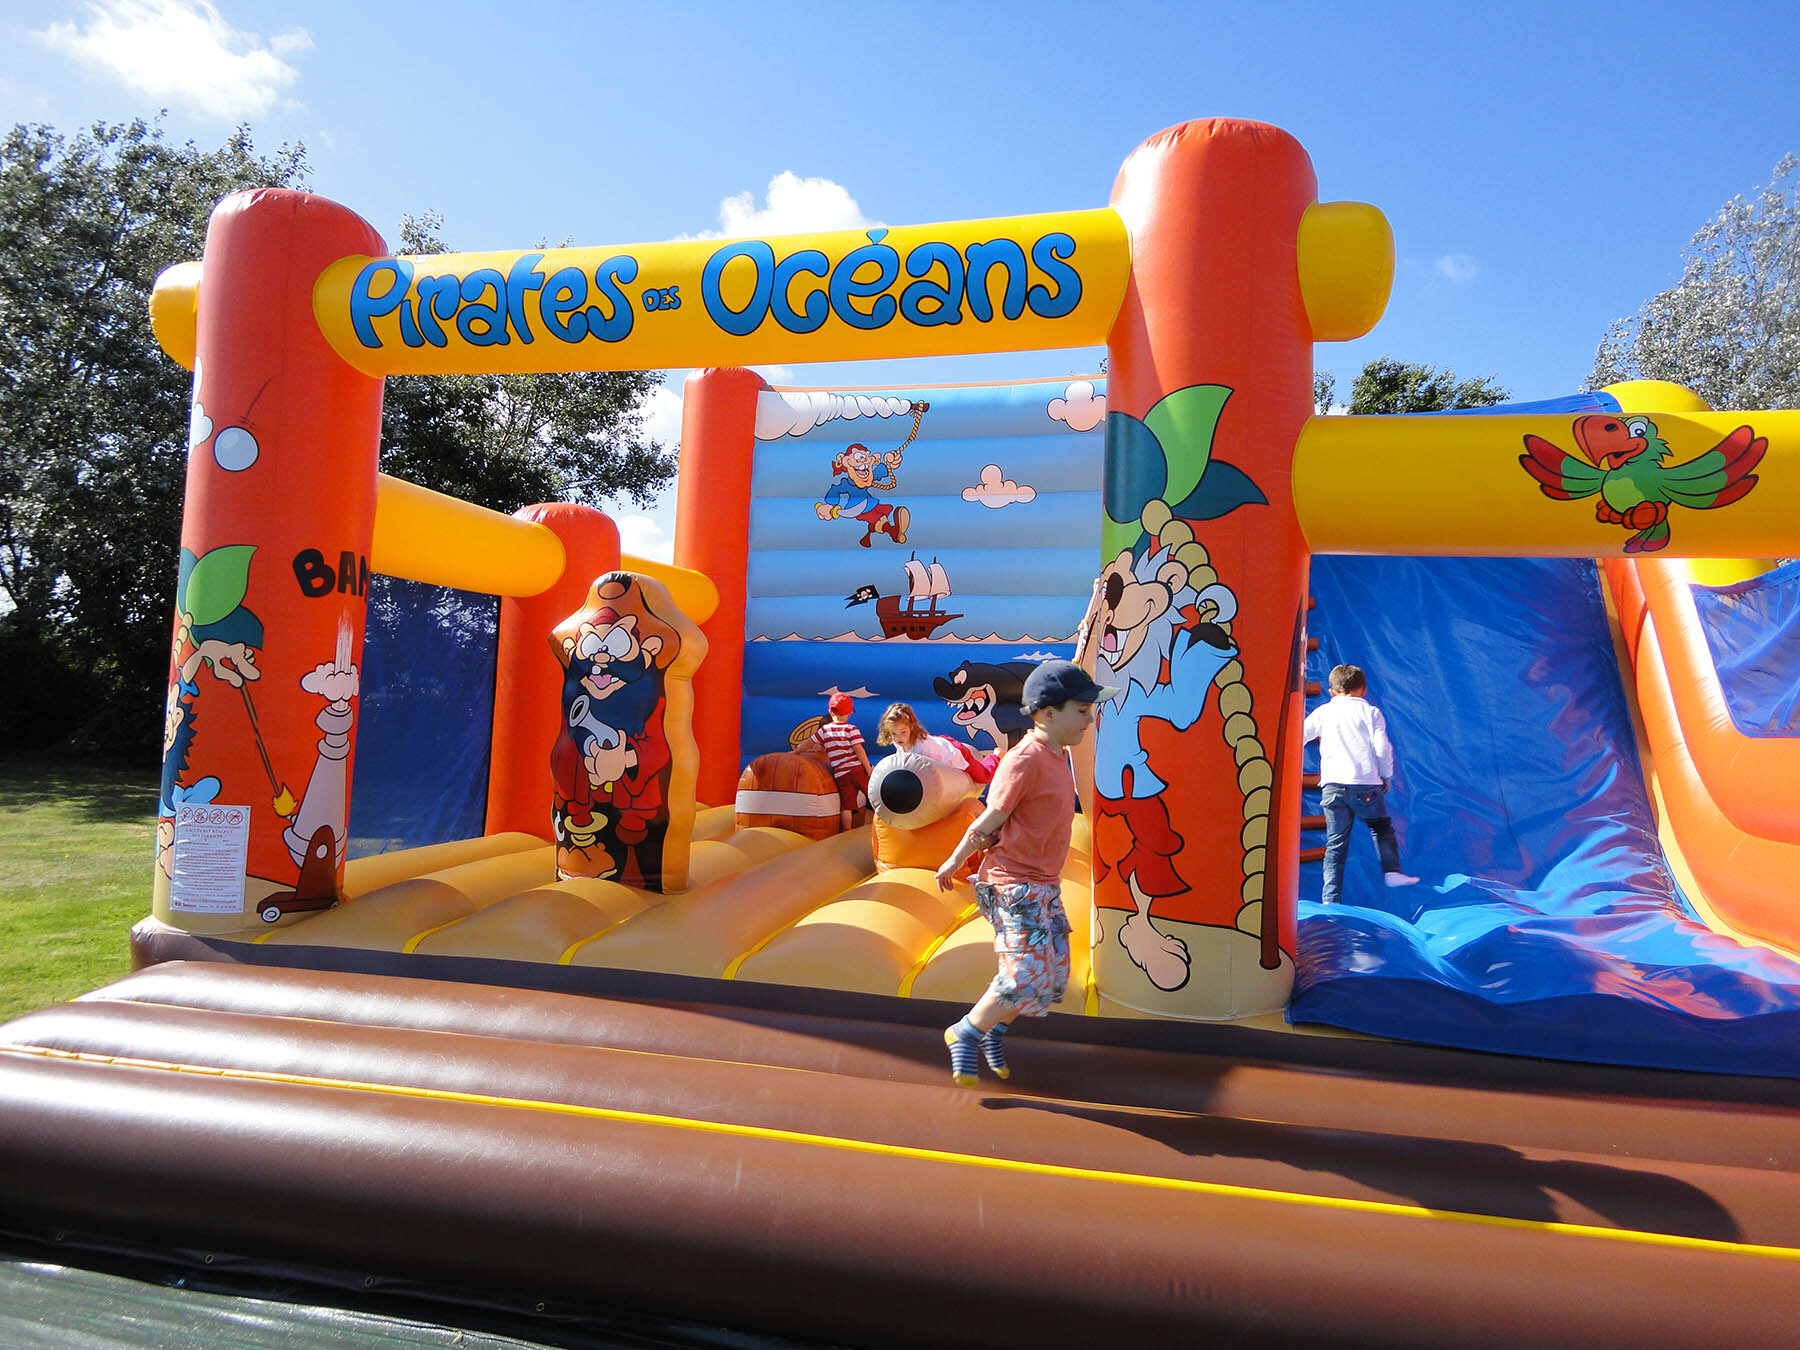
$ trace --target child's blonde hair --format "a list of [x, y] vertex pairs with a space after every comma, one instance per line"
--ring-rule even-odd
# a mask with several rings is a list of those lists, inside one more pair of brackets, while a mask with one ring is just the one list
[[883, 746], [894, 744], [892, 733], [894, 725], [903, 719], [911, 722], [920, 737], [926, 734], [912, 706], [904, 702], [897, 702], [890, 705], [884, 712], [879, 722], [877, 732], [877, 744]]

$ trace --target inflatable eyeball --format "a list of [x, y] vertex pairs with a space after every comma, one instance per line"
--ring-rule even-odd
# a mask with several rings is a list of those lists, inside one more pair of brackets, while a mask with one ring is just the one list
[[911, 751], [898, 751], [877, 763], [872, 772], [868, 794], [872, 809], [880, 822], [894, 828], [915, 829], [937, 822], [979, 790], [968, 774]]
[[243, 427], [232, 426], [219, 431], [214, 441], [214, 456], [220, 467], [231, 472], [240, 472], [249, 468], [256, 463], [259, 456], [259, 445], [253, 434]]

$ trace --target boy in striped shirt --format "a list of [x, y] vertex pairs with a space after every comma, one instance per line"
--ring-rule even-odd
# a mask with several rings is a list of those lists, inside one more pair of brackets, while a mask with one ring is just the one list
[[812, 738], [824, 752], [838, 790], [840, 805], [840, 829], [847, 832], [852, 826], [854, 813], [865, 800], [870, 778], [870, 766], [862, 733], [848, 720], [854, 709], [853, 698], [841, 692], [832, 695], [828, 705], [829, 719], [819, 726]]

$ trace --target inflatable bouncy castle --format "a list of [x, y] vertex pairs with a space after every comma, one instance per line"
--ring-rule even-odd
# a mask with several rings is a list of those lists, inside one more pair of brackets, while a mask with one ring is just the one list
[[[307, 193], [244, 192], [219, 204], [202, 259], [163, 274], [151, 321], [196, 382], [150, 915], [133, 930], [134, 976], [0, 1032], [0, 1185], [8, 1227], [540, 1306], [709, 1322], [833, 1343], [1106, 1343], [1144, 1334], [1253, 1343], [1768, 1343], [1800, 1312], [1791, 1134], [1800, 1110], [1800, 897], [1792, 867], [1797, 598], [1800, 412], [1708, 410], [1683, 389], [1643, 384], [1461, 416], [1312, 417], [1312, 345], [1367, 333], [1385, 308], [1394, 253], [1376, 207], [1320, 200], [1308, 155], [1274, 127], [1220, 119], [1171, 127], [1127, 158], [1105, 208], [788, 238], [398, 257], [352, 212]], [[388, 375], [699, 367], [686, 384], [673, 564], [625, 556], [604, 513], [560, 502], [501, 516], [377, 473], [381, 380]], [[1081, 799], [1061, 888], [1075, 931], [1067, 997], [1016, 1042], [1006, 1088], [970, 1093], [947, 1080], [940, 1029], [984, 989], [996, 940], [967, 886], [934, 883], [993, 762], [1024, 734], [1023, 678], [1048, 657], [1077, 659], [1113, 690], [1072, 768]], [[1316, 902], [1321, 819], [1302, 721], [1337, 660], [1365, 666], [1401, 753], [1393, 794], [1417, 888], [1389, 893], [1355, 854], [1341, 906]], [[776, 389], [749, 365], [1104, 345], [1105, 372], [1005, 384]], [[875, 762], [868, 823], [839, 830], [840, 796], [814, 731], [840, 694], [872, 749], [882, 709], [904, 701], [959, 760], [906, 751]], [[408, 586], [437, 588], [403, 621]]]

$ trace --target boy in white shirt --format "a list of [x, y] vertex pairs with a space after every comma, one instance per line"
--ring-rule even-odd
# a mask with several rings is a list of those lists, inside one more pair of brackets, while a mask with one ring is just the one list
[[1382, 712], [1366, 700], [1366, 678], [1361, 668], [1341, 663], [1329, 675], [1330, 702], [1315, 709], [1305, 718], [1304, 741], [1320, 741], [1321, 804], [1328, 824], [1321, 903], [1340, 903], [1343, 868], [1355, 819], [1364, 820], [1374, 836], [1387, 887], [1415, 885], [1420, 878], [1402, 873], [1394, 829], [1385, 802], [1386, 789], [1393, 774], [1393, 753]]

